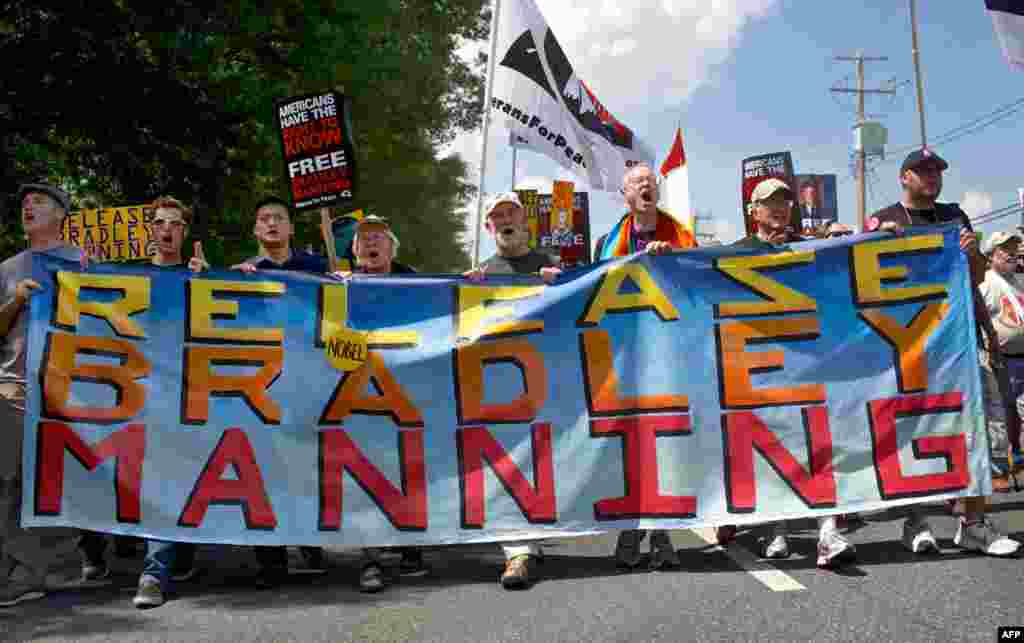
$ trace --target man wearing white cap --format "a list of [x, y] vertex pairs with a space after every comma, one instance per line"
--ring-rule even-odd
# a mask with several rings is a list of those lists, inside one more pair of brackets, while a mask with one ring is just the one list
[[547, 283], [552, 283], [561, 272], [558, 259], [529, 247], [530, 233], [525, 211], [517, 194], [511, 191], [497, 194], [490, 199], [485, 210], [485, 226], [489, 234], [494, 238], [497, 249], [496, 254], [480, 264], [477, 268], [463, 274], [473, 280], [482, 279], [486, 273], [497, 274], [537, 274]]
[[[541, 277], [545, 283], [552, 283], [561, 272], [556, 258], [529, 248], [530, 232], [525, 211], [516, 192], [503, 192], [492, 197], [486, 206], [485, 223], [487, 231], [495, 239], [497, 253], [464, 275], [474, 281], [484, 280], [486, 274], [533, 274]], [[531, 585], [531, 569], [543, 554], [538, 542], [510, 542], [502, 544], [506, 559], [506, 565], [500, 581], [505, 589], [525, 589]]]
[[[785, 244], [804, 240], [791, 231], [790, 222], [794, 194], [788, 184], [778, 179], [771, 178], [758, 183], [751, 195], [751, 212], [755, 225], [755, 233], [732, 244], [736, 247], [764, 249], [782, 248]], [[855, 547], [838, 532], [835, 515], [819, 519], [819, 530], [817, 563], [819, 567], [834, 567], [855, 561]], [[761, 557], [776, 559], [789, 557], [788, 526], [784, 520], [771, 524], [771, 532], [758, 540]], [[725, 544], [735, 535], [736, 527], [729, 525], [717, 527], [716, 533], [720, 544]]]
[[1006, 473], [1006, 448], [1010, 447], [1010, 461], [1015, 469], [1024, 463], [1024, 458], [1020, 446], [1020, 412], [1024, 404], [1024, 283], [1016, 273], [1021, 238], [1018, 234], [1000, 231], [985, 239], [981, 249], [990, 262], [979, 290], [989, 311], [998, 339], [1003, 364], [995, 363], [988, 351], [982, 353], [982, 370], [992, 452], [1000, 455], [1001, 462], [993, 457], [993, 471], [1000, 476]]

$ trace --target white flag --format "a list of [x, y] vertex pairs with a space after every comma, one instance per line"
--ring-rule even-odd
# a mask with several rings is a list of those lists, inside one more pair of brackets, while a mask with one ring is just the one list
[[989, 11], [993, 21], [996, 34], [999, 40], [1005, 56], [1010, 64], [1018, 69], [1024, 70], [1024, 0], [985, 0], [986, 7]]
[[660, 208], [674, 217], [693, 232], [693, 225], [688, 186], [688, 166], [682, 138], [681, 130], [677, 129], [673, 144], [667, 157], [660, 168], [660, 172], [663, 178], [659, 187]]
[[516, 144], [550, 157], [588, 183], [593, 190], [619, 191], [626, 168], [638, 162], [654, 163], [654, 154], [632, 132], [606, 110], [590, 89], [576, 75], [566, 56], [533, 0], [507, 0], [502, 4], [497, 30], [490, 113], [496, 124], [502, 124], [526, 142]]

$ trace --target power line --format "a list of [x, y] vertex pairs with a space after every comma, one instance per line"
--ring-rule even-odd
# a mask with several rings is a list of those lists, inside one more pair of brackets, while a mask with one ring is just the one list
[[973, 224], [982, 225], [1011, 216], [1019, 214], [1022, 210], [1018, 203], [1011, 203], [1010, 205], [979, 215], [970, 219]]

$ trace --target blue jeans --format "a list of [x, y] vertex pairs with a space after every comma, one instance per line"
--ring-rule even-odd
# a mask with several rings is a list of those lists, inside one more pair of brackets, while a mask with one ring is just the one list
[[144, 561], [142, 576], [149, 576], [158, 579], [164, 592], [169, 585], [171, 574], [177, 570], [187, 570], [193, 565], [196, 548], [194, 544], [152, 540], [147, 540], [147, 549]]

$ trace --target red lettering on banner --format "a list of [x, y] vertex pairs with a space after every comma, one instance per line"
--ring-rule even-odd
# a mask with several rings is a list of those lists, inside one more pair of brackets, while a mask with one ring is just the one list
[[802, 409], [803, 421], [809, 456], [809, 472], [754, 413], [748, 411], [728, 413], [722, 417], [725, 460], [725, 474], [727, 506], [730, 513], [750, 513], [756, 510], [756, 485], [753, 455], [755, 448], [809, 508], [835, 507], [837, 500], [835, 477], [832, 463], [833, 451], [827, 408], [822, 405]]
[[557, 519], [557, 509], [553, 468], [551, 429], [550, 423], [535, 423], [531, 427], [534, 486], [530, 485], [520, 469], [486, 427], [467, 427], [457, 431], [457, 438], [461, 496], [462, 526], [467, 529], [483, 529], [486, 513], [483, 462], [487, 462], [498, 479], [517, 504], [527, 521], [531, 523], [554, 523]]
[[[181, 527], [198, 527], [202, 522], [211, 504], [241, 505], [247, 528], [255, 530], [271, 530], [276, 527], [277, 523], [254, 452], [246, 434], [239, 428], [230, 428], [223, 433], [193, 489], [178, 522]], [[233, 466], [236, 474], [236, 479], [226, 479], [222, 476], [228, 466]]]
[[657, 436], [689, 434], [691, 430], [690, 415], [672, 415], [627, 417], [591, 420], [590, 426], [591, 437], [621, 437], [623, 441], [623, 461], [625, 489], [625, 497], [601, 499], [593, 505], [596, 520], [616, 520], [629, 518], [660, 517], [690, 518], [697, 514], [697, 496], [668, 496], [660, 494], [657, 462], [656, 443]]
[[895, 499], [935, 494], [965, 489], [969, 486], [970, 476], [967, 459], [968, 452], [965, 434], [961, 433], [955, 435], [916, 437], [912, 442], [914, 456], [918, 459], [930, 459], [941, 458], [945, 460], [947, 471], [940, 473], [904, 476], [899, 460], [896, 421], [899, 417], [922, 416], [943, 413], [962, 413], [963, 394], [957, 392], [930, 395], [916, 395], [876, 400], [868, 403], [874, 462], [881, 496], [886, 499]]
[[59, 422], [46, 421], [38, 423], [35, 481], [35, 514], [40, 515], [60, 515], [62, 509], [65, 451], [69, 451], [85, 469], [91, 472], [102, 462], [112, 457], [117, 461], [114, 483], [117, 508], [117, 521], [123, 523], [138, 523], [141, 518], [140, 500], [143, 462], [145, 454], [145, 426], [141, 424], [132, 424], [110, 435], [93, 447], [88, 446], [69, 425]]
[[346, 470], [387, 517], [395, 528], [404, 531], [422, 531], [427, 529], [428, 523], [424, 438], [422, 429], [399, 432], [399, 454], [401, 465], [401, 492], [364, 455], [343, 429], [322, 430], [319, 435], [320, 504], [319, 517], [319, 530], [336, 532], [341, 527], [343, 507], [343, 475]]

